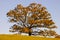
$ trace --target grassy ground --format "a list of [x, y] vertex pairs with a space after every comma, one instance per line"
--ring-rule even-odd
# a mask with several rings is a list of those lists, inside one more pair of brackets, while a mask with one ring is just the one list
[[59, 38], [45, 38], [32, 36], [27, 36], [15, 35], [17, 34], [13, 35], [9, 35], [5, 34], [7, 35], [3, 34], [4, 35], [0, 34], [0, 40], [60, 40]]

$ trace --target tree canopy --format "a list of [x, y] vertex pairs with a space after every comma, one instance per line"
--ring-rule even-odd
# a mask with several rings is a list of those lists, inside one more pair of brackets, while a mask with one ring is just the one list
[[[33, 31], [32, 28], [37, 28], [35, 27], [41, 28], [45, 28], [49, 29], [49, 31], [47, 30], [41, 30], [37, 33], [39, 34], [43, 34], [41, 35], [46, 36], [46, 33], [49, 37], [49, 35], [52, 36], [56, 35], [56, 32], [51, 29], [56, 28], [57, 28], [55, 24], [51, 18], [51, 14], [48, 12], [46, 7], [41, 5], [42, 4], [33, 3], [32, 2], [29, 6], [25, 7], [20, 4], [16, 6], [18, 7], [16, 7], [12, 10], [11, 10], [7, 13], [7, 17], [11, 18], [9, 20], [9, 22], [13, 23], [17, 23], [13, 25], [10, 29], [11, 29], [10, 32], [14, 32], [23, 33], [29, 33], [27, 34], [32, 35]], [[36, 31], [35, 30], [35, 32], [36, 32]]]

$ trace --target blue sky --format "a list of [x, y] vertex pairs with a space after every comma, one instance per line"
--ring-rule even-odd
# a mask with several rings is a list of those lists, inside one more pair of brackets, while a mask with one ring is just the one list
[[60, 0], [0, 0], [0, 34], [6, 33], [10, 33], [9, 30], [10, 26], [14, 25], [13, 24], [8, 22], [8, 18], [7, 18], [6, 14], [9, 10], [14, 9], [17, 5], [18, 4], [22, 4], [24, 6], [28, 6], [29, 4], [34, 2], [37, 3], [41, 4], [46, 7], [49, 12], [51, 13], [52, 19], [55, 23], [56, 26], [57, 24], [58, 29], [57, 27], [56, 31], [59, 35], [60, 33], [59, 29], [60, 31]]

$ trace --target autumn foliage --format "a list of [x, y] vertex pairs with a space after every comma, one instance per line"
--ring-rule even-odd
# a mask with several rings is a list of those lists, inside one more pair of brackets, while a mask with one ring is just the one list
[[[56, 36], [58, 34], [53, 30], [51, 29], [56, 28], [57, 28], [55, 24], [51, 18], [51, 14], [47, 11], [46, 7], [45, 7], [40, 4], [35, 3], [31, 3], [29, 6], [25, 7], [20, 4], [16, 6], [18, 7], [16, 7], [12, 10], [11, 10], [7, 13], [7, 17], [9, 17], [9, 22], [15, 23], [17, 24], [15, 24], [9, 29], [12, 29], [8, 31], [13, 32], [23, 33], [27, 33], [31, 36], [33, 32], [35, 36], [37, 32], [38, 34], [36, 35], [41, 35], [46, 37], [47, 36]], [[32, 30], [32, 28], [48, 28], [46, 29], [44, 30], [42, 30], [40, 29], [39, 32], [35, 31]], [[48, 29], [49, 29], [50, 30], [46, 30]]]

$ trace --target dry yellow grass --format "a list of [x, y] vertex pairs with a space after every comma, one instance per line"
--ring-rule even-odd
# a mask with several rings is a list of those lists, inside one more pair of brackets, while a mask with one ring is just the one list
[[0, 40], [60, 40], [59, 38], [45, 38], [32, 36], [28, 36], [16, 35], [17, 34], [13, 35], [8, 35], [2, 34], [4, 35], [0, 34]]

